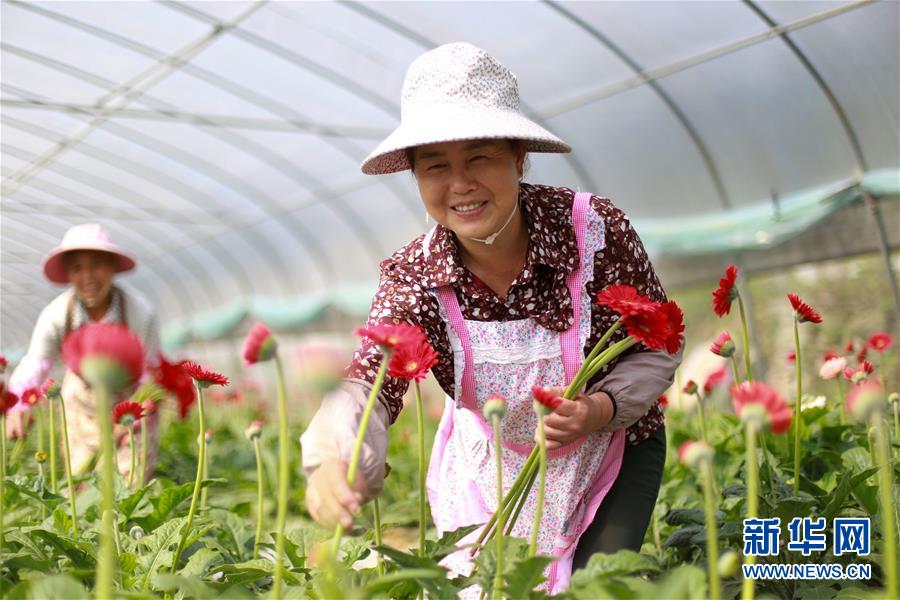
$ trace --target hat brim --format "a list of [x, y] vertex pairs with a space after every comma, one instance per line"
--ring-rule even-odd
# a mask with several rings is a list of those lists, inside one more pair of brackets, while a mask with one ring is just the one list
[[136, 265], [135, 261], [122, 250], [113, 244], [107, 246], [61, 247], [54, 248], [45, 258], [43, 262], [43, 272], [49, 281], [60, 284], [65, 284], [69, 283], [64, 262], [64, 255], [69, 252], [87, 250], [111, 254], [117, 259], [115, 273], [125, 272], [134, 269]]
[[438, 106], [403, 118], [403, 122], [362, 162], [361, 169], [363, 173], [373, 175], [399, 172], [410, 168], [406, 153], [407, 148], [437, 143], [481, 139], [513, 139], [525, 141], [527, 152], [566, 153], [572, 151], [570, 146], [544, 128], [517, 112], [504, 110], [453, 106]]

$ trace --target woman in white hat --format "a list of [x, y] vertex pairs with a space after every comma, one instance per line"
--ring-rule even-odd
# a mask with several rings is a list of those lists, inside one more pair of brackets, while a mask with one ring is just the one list
[[[65, 234], [59, 246], [50, 251], [43, 261], [43, 271], [49, 281], [69, 286], [42, 310], [35, 325], [28, 351], [16, 368], [9, 381], [9, 390], [21, 396], [27, 390], [40, 388], [59, 357], [63, 339], [71, 332], [91, 322], [110, 322], [125, 324], [141, 339], [148, 361], [155, 361], [159, 346], [158, 324], [155, 312], [143, 297], [114, 285], [114, 275], [135, 268], [135, 262], [126, 251], [110, 241], [107, 232], [98, 224], [85, 224], [72, 227]], [[61, 384], [62, 397], [65, 402], [73, 472], [78, 473], [90, 468], [99, 450], [99, 427], [90, 390], [77, 375], [67, 370]], [[20, 403], [11, 410], [7, 420], [7, 434], [16, 437], [24, 435], [29, 418], [27, 405]], [[148, 428], [148, 476], [155, 461], [157, 432], [157, 418], [155, 414], [143, 420]], [[126, 436], [125, 428], [116, 427], [117, 440], [120, 444], [118, 458], [120, 470], [127, 475], [130, 468], [130, 451], [124, 443]]]
[[[400, 125], [361, 165], [366, 174], [383, 174], [412, 169], [425, 209], [438, 225], [381, 263], [381, 281], [370, 311], [369, 324], [409, 322], [423, 328], [441, 360], [432, 372], [448, 396], [427, 473], [432, 516], [439, 533], [487, 520], [496, 508], [493, 444], [478, 419], [487, 395], [497, 391], [509, 401], [503, 421], [505, 476], [511, 484], [532, 445], [536, 422], [530, 389], [535, 385], [561, 386], [617, 316], [591, 302], [598, 292], [613, 284], [630, 285], [657, 302], [667, 298], [627, 217], [607, 199], [560, 188], [522, 183], [527, 152], [569, 152], [571, 147], [521, 114], [515, 76], [483, 50], [461, 42], [428, 51], [411, 64], [404, 83]], [[593, 552], [640, 548], [658, 493], [665, 456], [664, 420], [657, 398], [671, 383], [681, 356], [634, 349], [590, 382], [585, 392], [544, 419], [552, 454], [539, 552], [559, 558], [548, 568], [546, 588], [554, 592], [566, 588], [572, 568], [582, 566]], [[304, 466], [309, 476], [306, 504], [317, 521], [348, 525], [362, 502], [378, 494], [383, 484], [387, 429], [400, 412], [407, 382], [388, 376], [367, 433], [358, 488], [350, 491], [344, 479], [363, 406], [379, 366], [380, 352], [372, 342], [364, 341], [352, 360], [344, 386], [327, 397], [302, 438]], [[512, 535], [528, 537], [532, 504], [526, 506]], [[465, 553], [455, 553], [445, 563], [456, 571], [466, 572]]]

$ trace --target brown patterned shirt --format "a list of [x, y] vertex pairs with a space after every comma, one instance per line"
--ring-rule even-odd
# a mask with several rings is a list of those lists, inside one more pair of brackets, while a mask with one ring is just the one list
[[[421, 246], [424, 234], [403, 247], [381, 263], [381, 280], [370, 310], [368, 324], [407, 322], [421, 326], [441, 358], [433, 373], [442, 389], [452, 397], [454, 393], [453, 355], [443, 320], [439, 316], [438, 301], [425, 290], [446, 285], [453, 285], [464, 319], [481, 321], [503, 321], [530, 318], [553, 331], [566, 331], [573, 322], [571, 301], [565, 276], [578, 265], [578, 248], [571, 220], [571, 211], [574, 192], [569, 189], [523, 183], [520, 187], [520, 208], [529, 232], [529, 243], [525, 265], [510, 287], [507, 299], [501, 298], [466, 268], [460, 259], [454, 233], [438, 224], [430, 243], [430, 256], [426, 259]], [[667, 298], [641, 242], [625, 214], [606, 198], [591, 196], [591, 207], [605, 220], [605, 247], [595, 254], [593, 280], [587, 284], [589, 295], [594, 296], [609, 285], [630, 285], [654, 301], [665, 302]], [[380, 364], [381, 355], [377, 345], [364, 338], [348, 368], [347, 377], [373, 383]], [[647, 413], [628, 429], [627, 443], [641, 442], [664, 425], [664, 419], [659, 403], [655, 402]], [[386, 376], [380, 397], [393, 423], [402, 408], [402, 399], [408, 387], [408, 381]], [[584, 351], [586, 355], [604, 333], [617, 319], [617, 314], [595, 304], [592, 310], [592, 330]], [[588, 384], [588, 388], [604, 378], [617, 364], [614, 360]], [[624, 330], [618, 330], [609, 344], [625, 337]], [[629, 352], [642, 351], [636, 345]]]

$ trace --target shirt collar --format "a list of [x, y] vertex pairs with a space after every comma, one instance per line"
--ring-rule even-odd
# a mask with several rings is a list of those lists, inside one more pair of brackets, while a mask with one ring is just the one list
[[[558, 272], [570, 273], [579, 263], [579, 253], [571, 219], [572, 198], [575, 193], [568, 189], [521, 183], [519, 194], [520, 208], [528, 230], [529, 243], [525, 266], [522, 273], [513, 284], [530, 279], [537, 265], [542, 265]], [[457, 284], [466, 271], [461, 260], [455, 234], [450, 230], [437, 223], [430, 236], [425, 238], [429, 252], [427, 257], [423, 256], [423, 267], [420, 276], [421, 285], [427, 289]]]

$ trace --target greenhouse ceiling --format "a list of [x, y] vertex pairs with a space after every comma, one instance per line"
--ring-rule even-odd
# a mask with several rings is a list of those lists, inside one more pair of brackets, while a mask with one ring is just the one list
[[[672, 257], [700, 255], [714, 268], [756, 243], [778, 253], [772, 240], [805, 234], [865, 197], [896, 198], [900, 165], [900, 17], [897, 2], [227, 2], [2, 2], [2, 107], [2, 288], [2, 352], [24, 348], [39, 310], [60, 290], [42, 278], [41, 259], [71, 225], [98, 221], [138, 257], [139, 269], [120, 280], [154, 302], [163, 324], [182, 323], [243, 303], [290, 304], [326, 295], [372, 289], [380, 260], [428, 227], [410, 174], [364, 177], [358, 163], [398, 123], [400, 90], [406, 67], [423, 51], [446, 42], [469, 41], [486, 49], [517, 73], [525, 112], [574, 146], [572, 155], [533, 155], [527, 180], [587, 190], [610, 197], [630, 215], [669, 284], [708, 274]], [[805, 245], [789, 262], [820, 259], [828, 240]], [[898, 245], [896, 202], [886, 209], [888, 244]], [[859, 209], [844, 220], [857, 227], [871, 215]], [[864, 223], [867, 232], [853, 237], [875, 240], [875, 229]], [[826, 255], [852, 250], [840, 244]], [[783, 219], [793, 209], [799, 220]]]

